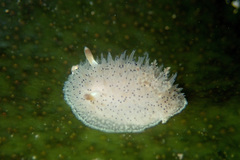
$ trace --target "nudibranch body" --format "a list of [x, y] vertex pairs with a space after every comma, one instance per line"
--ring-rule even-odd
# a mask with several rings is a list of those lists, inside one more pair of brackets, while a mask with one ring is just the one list
[[106, 132], [114, 132], [118, 133], [125, 132], [140, 132], [147, 128], [154, 126], [160, 122], [166, 123], [169, 118], [183, 110], [187, 104], [184, 94], [180, 92], [182, 88], [177, 88], [177, 85], [173, 85], [176, 77], [176, 74], [169, 76], [169, 67], [163, 69], [163, 66], [158, 67], [156, 61], [150, 64], [149, 61], [148, 54], [142, 57], [138, 57], [136, 62], [133, 51], [128, 57], [125, 52], [113, 59], [110, 53], [108, 55], [106, 60], [102, 55], [100, 60], [95, 60], [90, 50], [86, 46], [84, 50], [87, 61], [78, 65], [72, 67], [72, 72], [68, 79], [65, 83], [63, 91], [65, 100], [70, 106], [76, 117], [89, 127]]

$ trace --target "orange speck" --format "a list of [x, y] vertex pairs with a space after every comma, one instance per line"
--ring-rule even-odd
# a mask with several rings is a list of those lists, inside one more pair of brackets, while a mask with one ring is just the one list
[[84, 97], [87, 101], [88, 100], [93, 101], [94, 99], [94, 97], [93, 96], [89, 94], [85, 94]]

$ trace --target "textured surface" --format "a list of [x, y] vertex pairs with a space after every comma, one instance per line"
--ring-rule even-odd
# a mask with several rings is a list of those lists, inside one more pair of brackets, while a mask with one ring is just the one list
[[[233, 14], [233, 7], [222, 1], [211, 0], [207, 1], [184, 1], [180, 0], [142, 1], [138, 3], [134, 1], [100, 1], [92, 2], [81, 0], [22, 1], [13, 1], [1, 0], [0, 6], [0, 159], [37, 159], [42, 160], [71, 159], [110, 160], [135, 159], [139, 160], [148, 159], [176, 159], [183, 154], [183, 160], [210, 159], [230, 160], [240, 159], [239, 146], [240, 133], [239, 84], [240, 41], [239, 36], [240, 14]], [[168, 120], [166, 124], [150, 128], [141, 133], [127, 134], [114, 134], [104, 133], [87, 127], [74, 117], [70, 108], [64, 101], [62, 90], [64, 83], [71, 72], [71, 66], [85, 60], [84, 54], [80, 55], [84, 46], [91, 48], [94, 55], [102, 52], [106, 56], [109, 50], [114, 56], [119, 55], [126, 49], [128, 54], [135, 49], [137, 57], [148, 51], [151, 61], [156, 59], [158, 63], [171, 67], [171, 73], [178, 73], [175, 83], [182, 87], [188, 101], [188, 106], [179, 114]]]
[[99, 130], [107, 132], [141, 132], [146, 128], [154, 126], [160, 122], [164, 123], [172, 116], [180, 112], [186, 106], [187, 102], [183, 95], [174, 83], [176, 75], [169, 77], [169, 67], [162, 70], [162, 65], [159, 69], [155, 61], [150, 64], [149, 63], [148, 55], [136, 58], [133, 51], [129, 57], [124, 51], [120, 56], [113, 59], [109, 52], [107, 60], [103, 57], [97, 65], [91, 66], [88, 61], [86, 63], [78, 65], [77, 69], [73, 70], [67, 81], [65, 83], [64, 88], [65, 100], [71, 107], [73, 112], [79, 120], [83, 121], [86, 125]]

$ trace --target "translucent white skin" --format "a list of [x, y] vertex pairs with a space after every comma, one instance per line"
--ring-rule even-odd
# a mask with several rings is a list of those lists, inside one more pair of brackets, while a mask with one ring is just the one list
[[72, 73], [69, 77], [64, 86], [64, 98], [71, 108], [76, 117], [89, 127], [106, 132], [140, 132], [147, 128], [154, 126], [160, 122], [165, 123], [172, 116], [182, 111], [187, 104], [187, 100], [185, 98], [183, 93], [180, 93], [181, 88], [177, 88], [177, 85], [173, 85], [177, 74], [169, 77], [169, 67], [162, 69], [162, 66], [158, 68], [156, 62], [149, 64], [148, 53], [143, 57], [139, 57], [135, 62], [134, 53], [133, 51], [130, 56], [126, 56], [125, 52], [119, 57], [117, 57], [113, 60], [110, 53], [108, 54], [107, 61], [102, 55], [100, 61], [95, 61], [90, 50], [85, 46], [84, 51], [88, 61], [77, 66], [72, 66]]

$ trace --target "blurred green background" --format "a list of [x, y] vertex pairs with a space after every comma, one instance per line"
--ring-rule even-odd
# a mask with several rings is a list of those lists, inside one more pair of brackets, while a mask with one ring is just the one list
[[[27, 159], [40, 160], [56, 159], [111, 160], [134, 159], [138, 160], [153, 159], [182, 159], [186, 160], [199, 159], [219, 159], [224, 160], [240, 158], [240, 134], [239, 82], [240, 42], [240, 13], [233, 13], [234, 8], [224, 1], [211, 0], [205, 1], [190, 0], [134, 1], [119, 1], [99, 0], [95, 1], [79, 0], [8, 0], [2, 0], [0, 4], [0, 159], [10, 159], [23, 160]], [[83, 46], [88, 46], [96, 57], [103, 53], [111, 52], [115, 56], [126, 50], [128, 54], [134, 49], [139, 57], [145, 52], [149, 52], [151, 60], [157, 59], [159, 64], [171, 67], [172, 73], [178, 72], [177, 82], [186, 95], [189, 104], [181, 113], [173, 117], [164, 125], [160, 124], [141, 133], [127, 134], [113, 134], [101, 132], [87, 127], [73, 115], [71, 110], [64, 100], [62, 91], [63, 85], [70, 73], [71, 66], [85, 60]]]

